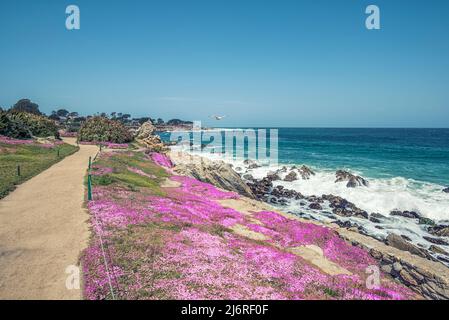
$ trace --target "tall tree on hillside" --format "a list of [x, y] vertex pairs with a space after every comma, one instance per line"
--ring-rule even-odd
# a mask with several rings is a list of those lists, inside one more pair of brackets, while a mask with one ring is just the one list
[[10, 111], [17, 112], [23, 112], [30, 113], [38, 115], [39, 115], [43, 114], [40, 112], [38, 104], [32, 102], [28, 99], [20, 99], [15, 105], [11, 107]]

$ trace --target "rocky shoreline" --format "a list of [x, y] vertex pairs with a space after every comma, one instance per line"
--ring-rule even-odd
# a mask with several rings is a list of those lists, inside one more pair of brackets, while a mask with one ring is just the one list
[[[288, 189], [279, 185], [275, 186], [273, 182], [278, 181], [293, 181], [299, 179], [308, 179], [315, 174], [311, 169], [305, 166], [288, 168], [284, 167], [275, 172], [269, 172], [263, 179], [256, 179], [249, 173], [240, 167], [234, 168], [229, 164], [219, 161], [212, 161], [202, 157], [189, 155], [185, 153], [171, 151], [169, 154], [176, 166], [174, 170], [180, 174], [191, 176], [201, 181], [210, 183], [224, 189], [236, 192], [250, 199], [264, 202], [280, 210], [293, 200], [300, 203], [301, 211], [320, 210], [326, 208], [333, 217], [329, 223], [314, 221], [316, 223], [332, 226], [342, 238], [354, 245], [367, 249], [374, 258], [380, 262], [383, 271], [428, 299], [449, 299], [449, 268], [442, 263], [449, 264], [449, 253], [438, 245], [448, 245], [446, 238], [449, 234], [449, 225], [439, 225], [415, 212], [397, 210], [390, 213], [391, 216], [410, 220], [426, 227], [429, 235], [424, 239], [434, 244], [427, 248], [414, 245], [406, 235], [391, 233], [384, 239], [374, 237], [367, 232], [363, 226], [345, 219], [350, 218], [360, 219], [376, 225], [391, 218], [377, 213], [368, 213], [344, 198], [330, 194], [318, 196], [304, 196], [300, 192]], [[366, 187], [370, 184], [366, 179], [342, 170], [336, 172], [336, 178], [335, 183], [346, 183], [347, 188]], [[310, 221], [310, 217], [293, 212], [287, 212], [291, 216]], [[245, 164], [246, 168], [254, 169], [258, 167], [257, 163], [247, 160]], [[379, 224], [376, 228], [383, 228]]]

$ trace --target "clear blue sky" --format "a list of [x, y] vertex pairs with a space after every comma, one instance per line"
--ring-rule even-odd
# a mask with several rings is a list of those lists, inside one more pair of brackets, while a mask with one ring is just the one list
[[[208, 115], [225, 114], [227, 118], [218, 124], [225, 126], [253, 126], [396, 127], [449, 127], [449, 1], [353, 0], [291, 0], [197, 0], [103, 1], [99, 0], [43, 1], [1, 0], [0, 5], [0, 106], [10, 106], [20, 98], [27, 97], [38, 103], [46, 113], [60, 106], [84, 114], [96, 112], [124, 112], [139, 116], [200, 120], [209, 125], [214, 124]], [[365, 7], [374, 3], [381, 8], [381, 31], [370, 31], [365, 28]], [[65, 7], [76, 3], [81, 9], [81, 31], [65, 30]]]

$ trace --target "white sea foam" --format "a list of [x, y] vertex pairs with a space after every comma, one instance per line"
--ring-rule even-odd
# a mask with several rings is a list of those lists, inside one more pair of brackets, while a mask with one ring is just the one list
[[[360, 208], [370, 213], [376, 212], [388, 216], [392, 210], [405, 210], [418, 212], [422, 215], [437, 221], [449, 220], [449, 194], [442, 192], [444, 186], [432, 183], [416, 181], [412, 179], [408, 179], [401, 177], [378, 179], [368, 177], [369, 187], [347, 188], [345, 182], [335, 183], [335, 170], [329, 170], [318, 168], [312, 168], [317, 173], [308, 180], [304, 180], [300, 179], [292, 182], [276, 181], [274, 185], [281, 185], [286, 188], [295, 190], [307, 196], [316, 195], [331, 194], [342, 197], [353, 203]], [[261, 179], [269, 173], [281, 168], [284, 165], [274, 166], [265, 166], [249, 170], [242, 160], [225, 158], [219, 154], [213, 154], [206, 152], [194, 151], [193, 153], [215, 160], [224, 160], [234, 166], [234, 168], [241, 168], [240, 173], [245, 173], [250, 174], [256, 179]], [[292, 165], [286, 165], [288, 169]]]

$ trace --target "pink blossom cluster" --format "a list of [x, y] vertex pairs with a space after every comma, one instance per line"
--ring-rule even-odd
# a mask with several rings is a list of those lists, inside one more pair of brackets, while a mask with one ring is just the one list
[[128, 145], [130, 144], [124, 143], [123, 144], [119, 143], [104, 142], [101, 144], [107, 148], [112, 149], [126, 149], [130, 146]]
[[161, 153], [157, 153], [155, 152], [150, 154], [150, 158], [151, 158], [153, 162], [161, 166], [168, 168], [172, 168], [173, 166], [173, 164], [169, 157], [166, 155]]
[[[188, 177], [172, 176], [171, 179], [180, 183], [180, 187], [165, 189], [166, 196], [157, 196], [148, 191], [134, 192], [118, 186], [100, 186], [94, 188], [94, 200], [87, 204], [92, 218], [94, 237], [83, 257], [85, 281], [85, 296], [89, 299], [110, 299], [108, 279], [97, 237], [101, 234], [108, 249], [108, 264], [112, 267], [109, 275], [120, 298], [125, 299], [356, 299], [407, 299], [415, 296], [406, 288], [387, 280], [383, 280], [380, 288], [371, 290], [365, 286], [365, 267], [377, 264], [366, 252], [345, 242], [331, 229], [321, 226], [292, 219], [271, 211], [254, 212], [251, 218], [241, 212], [221, 205], [216, 200], [240, 198], [237, 194], [220, 190], [213, 186]], [[321, 247], [325, 257], [350, 271], [352, 275], [340, 275], [332, 276], [300, 257], [285, 249], [312, 244]], [[267, 241], [255, 241], [235, 233], [230, 229], [237, 224], [266, 236]], [[155, 231], [161, 239], [155, 242]], [[138, 168], [130, 168], [137, 172]]]
[[8, 137], [0, 135], [0, 143], [2, 143], [10, 145], [31, 145], [40, 147], [45, 148], [53, 148], [56, 146], [64, 144], [64, 142], [59, 140], [55, 140], [50, 143], [49, 142], [45, 143], [40, 143], [33, 139], [29, 139], [25, 140], [15, 139]]
[[35, 140], [30, 140], [32, 139], [26, 140], [15, 139], [0, 135], [0, 143], [2, 143], [12, 145], [31, 145], [36, 143]]

